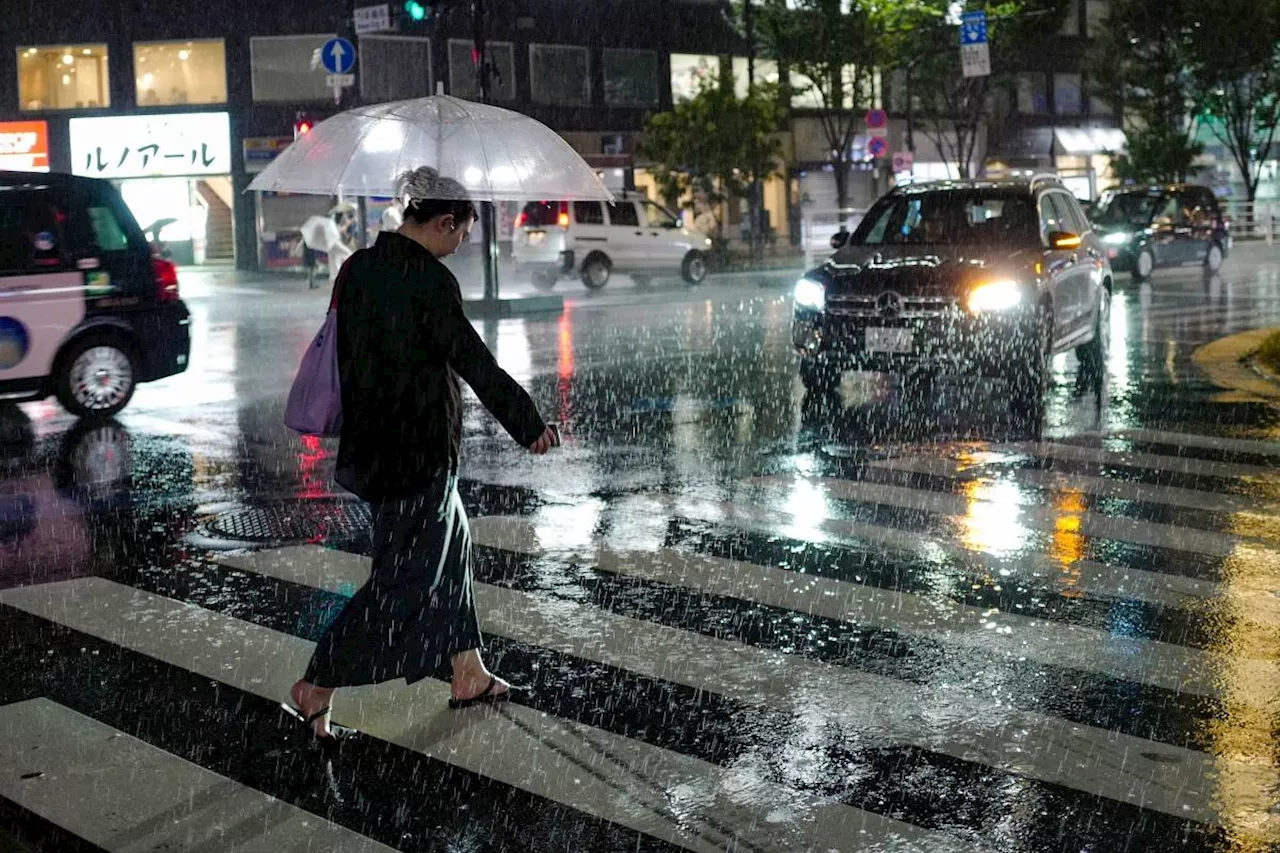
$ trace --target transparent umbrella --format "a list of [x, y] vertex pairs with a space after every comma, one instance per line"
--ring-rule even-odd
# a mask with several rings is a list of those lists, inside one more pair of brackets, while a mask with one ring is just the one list
[[610, 200], [614, 198], [591, 167], [554, 131], [528, 116], [501, 108], [440, 95], [361, 107], [328, 118], [292, 144], [252, 181], [250, 190], [355, 196], [393, 196], [396, 177], [406, 170], [427, 165], [460, 182], [475, 201], [584, 200]]

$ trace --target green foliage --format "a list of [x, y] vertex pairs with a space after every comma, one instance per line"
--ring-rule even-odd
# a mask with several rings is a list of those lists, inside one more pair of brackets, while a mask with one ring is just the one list
[[1195, 55], [1196, 4], [1187, 0], [1113, 0], [1109, 17], [1090, 55], [1089, 74], [1093, 94], [1123, 111], [1128, 153], [1113, 157], [1114, 166], [1122, 177], [1140, 181], [1185, 181], [1202, 147], [1194, 141], [1194, 125], [1189, 117], [1197, 113], [1192, 77]]
[[1259, 347], [1254, 356], [1267, 370], [1274, 374], [1280, 374], [1280, 330], [1268, 335]]
[[653, 115], [647, 120], [641, 152], [654, 162], [653, 173], [664, 198], [686, 204], [699, 195], [704, 196], [716, 212], [718, 235], [723, 229], [718, 207], [730, 198], [746, 198], [754, 178], [765, 179], [774, 174], [781, 154], [781, 141], [775, 136], [783, 119], [777, 87], [772, 85], [756, 86], [746, 99], [735, 97], [732, 77], [726, 75], [723, 79], [703, 82], [694, 98], [674, 105], [672, 111]]
[[1018, 69], [1028, 49], [1059, 29], [1070, 5], [1066, 0], [1001, 0], [997, 3], [972, 0], [964, 4], [965, 11], [983, 10], [987, 13], [989, 46], [993, 75], [967, 78], [962, 75], [957, 26], [948, 22], [951, 0], [903, 0], [885, 3], [880, 14], [886, 25], [882, 51], [887, 69], [903, 71], [909, 90], [920, 105], [915, 112], [921, 132], [932, 139], [945, 158], [957, 167], [960, 177], [968, 177], [984, 123], [988, 120], [991, 95], [998, 88], [1012, 86], [1012, 73]]
[[[759, 56], [776, 62], [788, 81], [792, 71], [808, 81], [804, 86], [816, 94], [821, 104], [817, 112], [835, 169], [835, 179], [839, 206], [847, 207], [848, 173], [852, 145], [860, 117], [874, 101], [874, 73], [882, 46], [881, 35], [883, 21], [875, 3], [868, 0], [755, 0], [749, 10], [745, 0], [736, 0], [733, 18], [743, 36], [751, 41]], [[784, 87], [788, 102], [793, 91], [789, 83]]]
[[1192, 99], [1201, 107], [1201, 121], [1231, 153], [1244, 179], [1248, 200], [1254, 201], [1264, 162], [1274, 156], [1272, 147], [1280, 117], [1280, 0], [1217, 0], [1210, 9], [1197, 9], [1204, 18], [1192, 30], [1190, 40], [1193, 50], [1191, 81]]

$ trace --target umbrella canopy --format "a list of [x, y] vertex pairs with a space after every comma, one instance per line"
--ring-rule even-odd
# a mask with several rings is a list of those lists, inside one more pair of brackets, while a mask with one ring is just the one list
[[613, 200], [612, 195], [589, 165], [554, 131], [528, 116], [501, 108], [440, 95], [362, 107], [328, 118], [292, 144], [252, 181], [249, 189], [326, 195], [395, 196], [395, 178], [405, 171], [426, 165], [461, 183], [476, 201], [579, 200]]

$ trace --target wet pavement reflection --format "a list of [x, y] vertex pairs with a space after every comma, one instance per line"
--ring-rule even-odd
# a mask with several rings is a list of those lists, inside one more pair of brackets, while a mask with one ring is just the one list
[[[476, 323], [481, 335], [566, 438], [547, 458], [530, 458], [469, 397], [462, 488], [476, 550], [476, 595], [493, 667], [533, 690], [506, 709], [447, 713], [444, 684], [386, 685], [340, 693], [334, 719], [367, 735], [327, 767], [277, 708], [318, 636], [368, 573], [368, 509], [332, 484], [334, 442], [297, 438], [281, 422], [286, 391], [328, 299], [297, 281], [191, 273], [192, 369], [143, 389], [112, 423], [75, 423], [52, 402], [0, 407], [0, 619], [10, 673], [0, 690], [0, 762], [21, 776], [0, 782], [0, 820], [53, 849], [127, 849], [121, 839], [160, 844], [174, 819], [191, 840], [235, 830], [276, 850], [320, 830], [332, 849], [475, 850], [1269, 851], [1280, 837], [1280, 408], [1235, 400], [1190, 362], [1196, 347], [1233, 332], [1280, 323], [1280, 256], [1261, 244], [1241, 246], [1218, 275], [1163, 269], [1142, 286], [1119, 276], [1105, 380], [1090, 386], [1073, 355], [1058, 356], [1043, 420], [1013, 417], [1000, 382], [848, 373], [833, 395], [805, 394], [790, 345], [790, 304], [783, 287], [729, 281], [615, 294], [607, 304], [573, 299], [562, 314]], [[121, 802], [123, 764], [186, 794], [184, 802]], [[94, 830], [68, 812], [106, 815]]]

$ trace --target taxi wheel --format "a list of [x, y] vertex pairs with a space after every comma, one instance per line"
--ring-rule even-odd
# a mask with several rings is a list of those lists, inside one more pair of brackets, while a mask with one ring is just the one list
[[1211, 272], [1216, 272], [1221, 268], [1224, 258], [1224, 254], [1221, 247], [1218, 243], [1214, 242], [1210, 244], [1205, 259], [1205, 266]]
[[109, 419], [121, 411], [130, 401], [136, 388], [138, 371], [138, 360], [132, 346], [116, 335], [89, 335], [74, 342], [60, 356], [55, 381], [55, 396], [67, 411], [79, 418]]
[[538, 290], [549, 291], [555, 287], [559, 276], [553, 271], [537, 271], [532, 274], [532, 283]]

